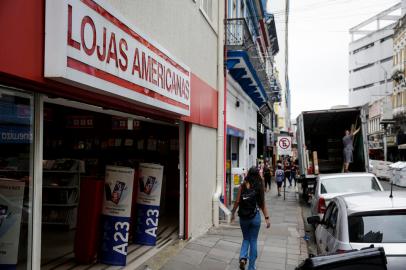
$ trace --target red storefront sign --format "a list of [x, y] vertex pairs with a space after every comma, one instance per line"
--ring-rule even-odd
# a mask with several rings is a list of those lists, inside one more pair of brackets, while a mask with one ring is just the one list
[[46, 5], [45, 63], [44, 76], [53, 79], [77, 86], [77, 85], [96, 92], [124, 98], [187, 116], [190, 116], [191, 96], [190, 69], [176, 60], [157, 44], [139, 31], [113, 9], [98, 0], [67, 1], [57, 0], [47, 0]]

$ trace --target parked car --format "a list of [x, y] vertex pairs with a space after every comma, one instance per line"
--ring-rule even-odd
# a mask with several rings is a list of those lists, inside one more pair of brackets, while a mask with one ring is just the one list
[[347, 252], [343, 254], [326, 255], [322, 256], [316, 256], [308, 258], [299, 265], [295, 270], [358, 270], [362, 269], [373, 270], [387, 270], [387, 262], [385, 253], [383, 248], [382, 247], [378, 248], [369, 248], [361, 250]]
[[341, 173], [337, 174], [332, 174], [320, 175], [317, 179], [315, 191], [314, 195], [311, 201], [311, 211], [312, 215], [319, 215], [321, 219], [331, 199], [337, 196], [345, 194], [358, 193], [377, 191], [384, 191], [384, 190], [379, 181], [374, 174], [368, 173]]
[[351, 194], [335, 197], [330, 203], [321, 221], [318, 215], [308, 218], [309, 224], [318, 224], [315, 234], [316, 243], [319, 255], [327, 255], [337, 253], [341, 253], [355, 249], [359, 249], [373, 245], [376, 247], [383, 247], [387, 256], [388, 264], [388, 269], [394, 270], [405, 269], [406, 261], [406, 192], [402, 191], [398, 191], [393, 193], [393, 198], [390, 198], [390, 192], [374, 192], [358, 194]]

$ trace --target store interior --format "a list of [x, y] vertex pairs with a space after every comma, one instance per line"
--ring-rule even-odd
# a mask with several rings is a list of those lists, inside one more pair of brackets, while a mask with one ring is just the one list
[[31, 250], [29, 244], [29, 240], [32, 236], [29, 226], [32, 215], [32, 182], [33, 172], [32, 168], [33, 146], [32, 142], [33, 124], [33, 99], [31, 95], [21, 92], [7, 90], [0, 87], [0, 265], [0, 269], [8, 264], [16, 264], [16, 269], [27, 269], [29, 262], [29, 254]]
[[[44, 118], [43, 159], [44, 157], [42, 200], [42, 253], [41, 264], [44, 269], [51, 268], [58, 263], [63, 263], [65, 258], [73, 259], [76, 241], [95, 241], [96, 247], [100, 240], [98, 236], [91, 240], [76, 236], [80, 228], [77, 227], [79, 214], [84, 206], [87, 197], [92, 200], [93, 192], [82, 192], [84, 181], [104, 181], [105, 177], [106, 165], [113, 165], [134, 168], [136, 172], [140, 163], [154, 163], [164, 166], [164, 173], [162, 185], [158, 235], [173, 233], [177, 233], [179, 220], [179, 199], [180, 195], [179, 178], [179, 129], [177, 125], [171, 123], [159, 122], [146, 118], [128, 116], [124, 113], [96, 112], [92, 110], [86, 110], [86, 106], [80, 109], [51, 103], [44, 103]], [[135, 223], [135, 204], [133, 200], [132, 222]], [[137, 248], [128, 247], [129, 253]], [[132, 240], [130, 231], [130, 244]]]

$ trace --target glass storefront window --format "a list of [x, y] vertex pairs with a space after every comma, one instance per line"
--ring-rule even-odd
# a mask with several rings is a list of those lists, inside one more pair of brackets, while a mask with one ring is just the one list
[[31, 239], [32, 217], [31, 212], [32, 201], [33, 157], [33, 96], [29, 94], [0, 87], [0, 269], [25, 269], [30, 268]]

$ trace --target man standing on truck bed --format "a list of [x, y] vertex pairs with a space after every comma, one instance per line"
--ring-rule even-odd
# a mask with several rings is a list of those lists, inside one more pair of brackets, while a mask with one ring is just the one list
[[351, 129], [351, 133], [349, 130], [345, 130], [345, 135], [342, 140], [343, 140], [343, 144], [344, 148], [343, 150], [344, 168], [344, 172], [349, 172], [349, 165], [353, 160], [353, 148], [354, 150], [353, 143], [353, 137], [359, 132], [360, 128], [356, 129], [358, 130], [353, 131], [353, 129]]

